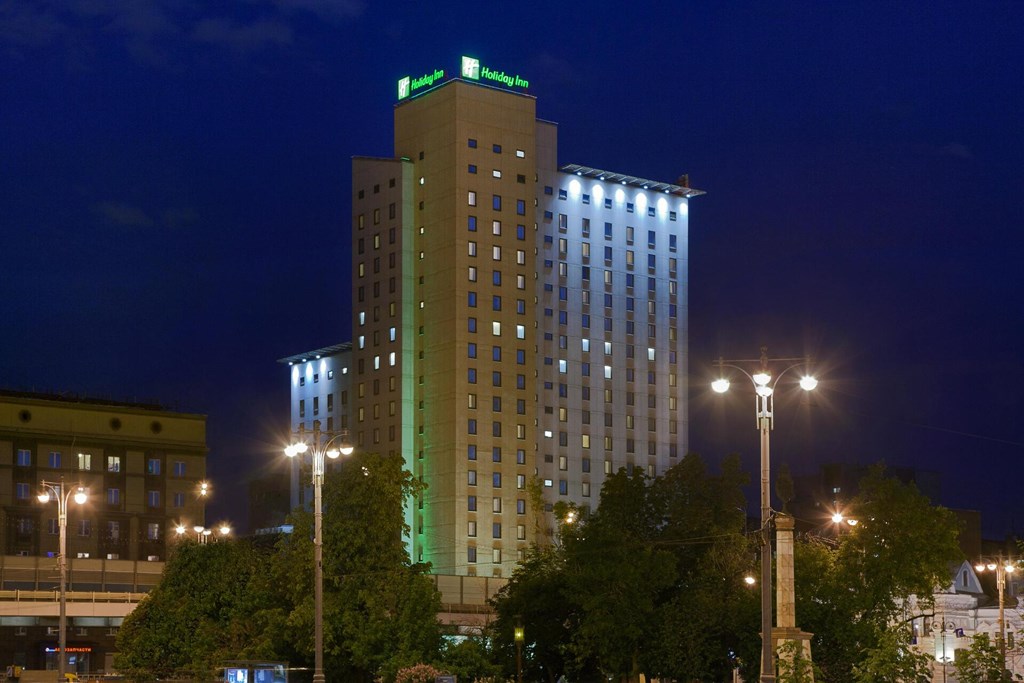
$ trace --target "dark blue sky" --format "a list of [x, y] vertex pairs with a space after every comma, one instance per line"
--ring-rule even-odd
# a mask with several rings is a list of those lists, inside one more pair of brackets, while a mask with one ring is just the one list
[[0, 0], [0, 382], [4, 387], [146, 399], [209, 415], [210, 472], [218, 489], [213, 515], [244, 519], [244, 489], [232, 481], [275, 460], [287, 410], [287, 374], [274, 359], [348, 338], [350, 156], [390, 154], [396, 79], [456, 64], [469, 53], [529, 77], [539, 116], [560, 123], [560, 160], [668, 181], [685, 172], [708, 196], [692, 201], [690, 219], [691, 443], [711, 461], [738, 450], [755, 473], [758, 440], [749, 396], [712, 399], [704, 389], [714, 357], [754, 357], [763, 342], [777, 355], [815, 355], [824, 381], [811, 409], [780, 403], [772, 455], [799, 473], [829, 461], [886, 462], [940, 471], [944, 504], [984, 509], [988, 533], [1024, 528], [1020, 465], [1024, 451], [1024, 321], [1022, 211], [1024, 3], [819, 3], [577, 3], [374, 3], [355, 0], [249, 0], [221, 4], [184, 0]]

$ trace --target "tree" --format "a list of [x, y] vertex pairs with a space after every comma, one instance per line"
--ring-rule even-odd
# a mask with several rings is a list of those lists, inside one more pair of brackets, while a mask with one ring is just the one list
[[[323, 530], [325, 672], [327, 677], [348, 680], [370, 680], [379, 675], [390, 681], [400, 668], [435, 659], [440, 646], [440, 629], [436, 618], [441, 601], [425, 565], [411, 563], [403, 539], [410, 531], [404, 519], [404, 505], [418, 494], [422, 485], [403, 469], [401, 457], [359, 452], [327, 475], [323, 491], [324, 509]], [[280, 542], [273, 571], [286, 583], [291, 607], [282, 623], [303, 664], [313, 664], [312, 515], [304, 510], [293, 513], [294, 532]]]
[[747, 680], [756, 680], [759, 663], [759, 595], [744, 584], [743, 577], [751, 568], [755, 555], [755, 539], [745, 535], [746, 506], [742, 488], [748, 481], [737, 456], [730, 456], [723, 461], [720, 476], [709, 476], [701, 457], [690, 454], [651, 485], [662, 517], [654, 523], [659, 530], [658, 543], [674, 555], [677, 578], [669, 596], [662, 604], [657, 619], [661, 624], [661, 633], [656, 640], [654, 669], [660, 675], [681, 680], [726, 680], [734, 667], [740, 666]]
[[882, 636], [895, 624], [904, 620], [903, 610], [912, 595], [917, 595], [918, 604], [927, 606], [932, 600], [935, 588], [949, 582], [949, 564], [962, 558], [958, 543], [959, 526], [956, 517], [948, 510], [933, 505], [914, 486], [884, 476], [884, 468], [876, 465], [860, 484], [861, 494], [851, 503], [860, 524], [841, 536], [834, 548], [809, 540], [796, 544], [797, 611], [801, 625], [815, 635], [812, 644], [815, 663], [821, 668], [823, 681], [853, 681], [855, 667], [869, 656], [874, 656], [876, 667], [881, 668], [880, 657], [901, 657], [899, 648], [882, 641]]
[[930, 683], [932, 679], [932, 656], [918, 652], [913, 648], [909, 629], [905, 627], [897, 627], [881, 632], [875, 645], [867, 650], [861, 662], [854, 665], [854, 683]]
[[[313, 521], [311, 513], [300, 510], [292, 515], [293, 533], [284, 535], [273, 549], [261, 554], [240, 540], [201, 546], [187, 541], [175, 548], [160, 583], [126, 620], [118, 636], [118, 669], [138, 679], [173, 677], [209, 678], [222, 660], [248, 658], [281, 660], [312, 669], [314, 648]], [[403, 538], [409, 531], [404, 522], [404, 504], [420, 491], [420, 485], [402, 467], [401, 457], [360, 454], [345, 461], [337, 471], [329, 473], [324, 488], [324, 663], [328, 679], [357, 681], [381, 677], [390, 682], [400, 668], [438, 658], [440, 632], [437, 617], [441, 601], [425, 566], [409, 562]]]
[[514, 630], [518, 624], [524, 627], [523, 659], [524, 675], [525, 680], [546, 680], [552, 683], [568, 671], [566, 647], [579, 620], [580, 608], [570, 597], [565, 569], [565, 550], [560, 547], [533, 547], [491, 602], [497, 616], [487, 631], [494, 643], [496, 659], [505, 663], [506, 674], [515, 672], [515, 653]]
[[249, 618], [261, 601], [259, 588], [262, 564], [253, 548], [243, 541], [230, 541], [201, 545], [191, 541], [186, 541], [175, 547], [165, 567], [161, 581], [126, 618], [118, 634], [115, 668], [132, 678], [142, 680], [173, 677], [210, 678], [221, 661], [244, 656], [266, 656], [272, 653], [253, 646], [259, 642]]
[[993, 643], [986, 632], [972, 636], [969, 648], [958, 649], [954, 666], [958, 681], [962, 683], [1002, 683], [1012, 681], [1011, 673], [1006, 669], [1001, 651], [997, 643]]
[[675, 562], [671, 553], [656, 546], [658, 511], [656, 498], [650, 495], [647, 478], [638, 467], [631, 475], [624, 469], [606, 479], [602, 488], [600, 508], [583, 524], [576, 524], [562, 532], [566, 558], [566, 591], [571, 602], [579, 607], [579, 619], [567, 645], [575, 668], [583, 669], [593, 658], [602, 672], [620, 677], [635, 677], [641, 672], [650, 670], [649, 656], [660, 627], [654, 616], [676, 578]]

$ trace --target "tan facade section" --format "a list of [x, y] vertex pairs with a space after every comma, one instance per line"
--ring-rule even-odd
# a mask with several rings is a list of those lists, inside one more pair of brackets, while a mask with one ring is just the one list
[[0, 528], [0, 544], [4, 554], [19, 556], [57, 555], [59, 535], [57, 502], [41, 503], [36, 499], [44, 481], [86, 488], [90, 497], [82, 507], [71, 501], [68, 507], [68, 556], [73, 559], [165, 560], [168, 538], [177, 523], [203, 523], [205, 506], [197, 491], [206, 474], [205, 416], [169, 412], [152, 406], [60, 398], [56, 396], [9, 393], [0, 395], [0, 508], [3, 518]]

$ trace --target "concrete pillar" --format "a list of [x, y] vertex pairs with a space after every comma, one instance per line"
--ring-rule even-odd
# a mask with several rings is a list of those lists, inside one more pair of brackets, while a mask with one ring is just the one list
[[[793, 517], [784, 513], [779, 513], [775, 516], [777, 577], [776, 581], [777, 597], [777, 617], [776, 626], [773, 630], [773, 643], [777, 652], [782, 645], [788, 642], [796, 642], [796, 651], [800, 652], [808, 670], [808, 681], [813, 682], [813, 671], [810, 671], [811, 657], [810, 639], [813, 635], [796, 628], [794, 547], [794, 529], [795, 523]], [[794, 651], [788, 648], [779, 656], [788, 661], [783, 666], [791, 665]]]

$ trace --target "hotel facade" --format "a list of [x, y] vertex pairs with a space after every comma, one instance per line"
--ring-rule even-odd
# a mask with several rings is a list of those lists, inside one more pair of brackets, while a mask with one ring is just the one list
[[[669, 183], [558, 161], [556, 124], [537, 118], [535, 98], [515, 89], [529, 82], [464, 57], [460, 77], [444, 80], [444, 71], [401, 81], [394, 116], [394, 151], [391, 157], [354, 157], [352, 196], [352, 342], [345, 378], [350, 396], [345, 424], [357, 449], [401, 455], [408, 470], [428, 485], [424, 494], [407, 509], [411, 558], [431, 563], [436, 574], [508, 576], [532, 542], [544, 543], [553, 534], [556, 502], [595, 508], [605, 476], [624, 468], [658, 476], [678, 461], [687, 451], [687, 239], [689, 198], [702, 194], [684, 181]], [[299, 362], [292, 371], [293, 425], [308, 424], [296, 419], [299, 379], [308, 373]]]

